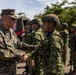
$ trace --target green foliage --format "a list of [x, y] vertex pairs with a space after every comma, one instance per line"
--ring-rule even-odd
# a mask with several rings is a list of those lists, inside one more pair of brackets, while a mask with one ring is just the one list
[[34, 16], [34, 18], [38, 18], [41, 19], [42, 17], [42, 13], [39, 14]]
[[[54, 14], [58, 15], [59, 18], [61, 23], [65, 22], [69, 24], [70, 26], [72, 23], [76, 23], [76, 0], [71, 2], [72, 3], [68, 3], [68, 1], [67, 0], [63, 0], [62, 3], [56, 2], [58, 3], [52, 4], [51, 2], [51, 6], [49, 6], [47, 5], [44, 9], [44, 13], [39, 13], [41, 14], [35, 15], [35, 16], [41, 19], [41, 17], [47, 14]], [[67, 7], [67, 5], [68, 5], [68, 6]]]
[[20, 12], [19, 14], [18, 12], [18, 18], [22, 18], [25, 19], [26, 17], [25, 13], [24, 12]]

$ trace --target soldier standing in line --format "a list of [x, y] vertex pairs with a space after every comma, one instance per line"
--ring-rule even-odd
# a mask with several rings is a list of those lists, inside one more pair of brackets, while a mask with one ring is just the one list
[[[24, 42], [28, 44], [32, 44], [32, 42], [34, 39], [31, 28], [31, 22], [32, 21], [28, 20], [25, 25], [25, 35], [23, 37], [22, 42]], [[31, 51], [31, 48], [26, 48], [25, 54], [26, 53], [27, 53], [29, 57], [29, 58], [26, 62], [26, 67], [25, 65], [26, 70], [26, 74], [31, 74], [32, 72], [31, 57], [30, 58], [31, 54], [33, 51]]]
[[[43, 39], [44, 41], [44, 33], [42, 31], [42, 27], [41, 29], [42, 24], [41, 20], [37, 18], [32, 20], [31, 19], [32, 29], [32, 34], [34, 39], [32, 40], [32, 44], [37, 44], [41, 42]], [[33, 71], [32, 75], [39, 75], [43, 72], [41, 72], [41, 68], [40, 64], [41, 66], [40, 59], [39, 53], [41, 52], [38, 52], [42, 50], [41, 49], [39, 50], [37, 50], [33, 52], [31, 58], [32, 56], [33, 61], [32, 59], [32, 64], [34, 64], [32, 69]]]
[[26, 22], [25, 29], [28, 33], [31, 33], [32, 32], [31, 25], [31, 21], [29, 20]]
[[64, 75], [64, 66], [62, 57], [63, 53], [63, 44], [64, 46], [62, 38], [58, 31], [56, 30], [56, 26], [59, 25], [59, 20], [57, 15], [53, 14], [47, 14], [46, 16], [42, 17], [43, 27], [42, 29], [43, 31], [46, 35], [46, 39], [44, 43], [45, 43], [44, 46], [44, 50], [43, 48], [44, 51], [42, 59], [42, 66], [44, 74], [42, 75]]
[[32, 39], [31, 33], [32, 33], [31, 25], [31, 21], [29, 19], [26, 23], [25, 28], [24, 26], [25, 30], [25, 35], [23, 37], [22, 41], [28, 43], [29, 44], [33, 44], [30, 42], [32, 42], [31, 38]]
[[74, 74], [76, 74], [76, 24], [72, 24], [71, 27], [71, 31], [69, 43], [70, 53], [70, 61], [72, 62], [74, 70], [73, 71]]
[[61, 29], [60, 33], [63, 38], [64, 45], [63, 49], [64, 47], [63, 58], [64, 63], [66, 66], [67, 54], [68, 45], [69, 37], [69, 33], [67, 27], [68, 29], [68, 24], [66, 23], [62, 23], [61, 25]]
[[[0, 27], [0, 75], [16, 75], [16, 63], [15, 56], [17, 56], [16, 53], [16, 49], [21, 49], [22, 50], [26, 48], [27, 47], [33, 48], [33, 49], [37, 47], [39, 45], [29, 45], [26, 43], [24, 43], [20, 42], [20, 41], [17, 37], [13, 29], [13, 27], [16, 22], [17, 16], [16, 18], [15, 11], [14, 9], [3, 9], [1, 15], [2, 25]], [[19, 56], [21, 60], [25, 60], [26, 61], [28, 57], [28, 56], [26, 53], [25, 55], [21, 55]]]

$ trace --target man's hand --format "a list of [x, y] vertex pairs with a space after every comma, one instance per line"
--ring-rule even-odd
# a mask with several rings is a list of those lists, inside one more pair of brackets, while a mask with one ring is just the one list
[[31, 59], [31, 64], [33, 68], [35, 66], [35, 62], [34, 59]]
[[40, 42], [39, 44], [35, 45], [35, 49], [37, 49], [41, 46]]
[[21, 60], [22, 62], [26, 62], [28, 58], [28, 55], [26, 54], [21, 54]]

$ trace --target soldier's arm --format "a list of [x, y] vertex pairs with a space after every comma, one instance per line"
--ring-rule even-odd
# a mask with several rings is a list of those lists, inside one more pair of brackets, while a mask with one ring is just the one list
[[1, 33], [0, 36], [0, 58], [7, 57], [7, 48], [6, 50], [5, 46], [3, 42], [3, 37]]
[[35, 47], [35, 45], [29, 45], [29, 44], [18, 41], [17, 44], [17, 48], [19, 49], [26, 50], [24, 49], [29, 48], [34, 49]]
[[17, 49], [25, 50], [26, 48], [30, 48], [34, 50], [37, 46], [38, 45], [30, 45], [26, 43], [20, 41], [16, 34], [15, 33], [14, 31], [14, 36], [16, 37], [17, 41]]

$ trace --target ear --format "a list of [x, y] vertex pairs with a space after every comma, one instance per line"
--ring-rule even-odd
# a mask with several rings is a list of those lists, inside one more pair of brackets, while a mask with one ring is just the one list
[[6, 21], [7, 20], [6, 15], [3, 15], [2, 17], [2, 21]]

